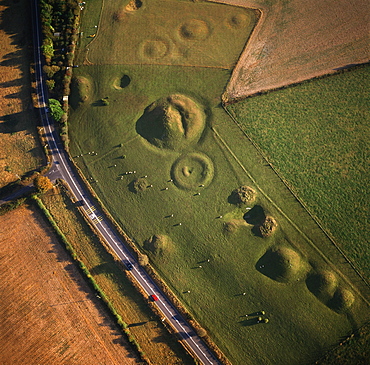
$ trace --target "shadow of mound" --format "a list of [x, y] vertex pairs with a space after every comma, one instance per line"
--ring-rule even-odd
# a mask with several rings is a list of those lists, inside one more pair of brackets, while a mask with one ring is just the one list
[[258, 271], [264, 275], [276, 281], [283, 282], [289, 282], [299, 280], [307, 273], [308, 266], [298, 252], [290, 248], [282, 246], [277, 246], [267, 250], [265, 254], [259, 259], [255, 266]]
[[196, 143], [200, 138], [205, 126], [205, 121], [206, 117], [204, 112], [196, 102], [186, 96], [178, 94], [174, 94], [167, 97], [159, 99], [145, 108], [143, 115], [138, 120], [136, 124], [136, 129], [137, 133], [154, 145], [160, 148], [166, 148], [176, 150], [180, 150], [188, 146], [192, 143]]
[[256, 226], [260, 226], [265, 222], [266, 218], [266, 216], [263, 208], [259, 205], [255, 205], [254, 207], [244, 214], [243, 219], [249, 224]]

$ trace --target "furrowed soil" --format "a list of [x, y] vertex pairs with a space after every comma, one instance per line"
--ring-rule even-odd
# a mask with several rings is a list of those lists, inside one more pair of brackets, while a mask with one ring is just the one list
[[71, 243], [79, 257], [84, 263], [99, 286], [114, 306], [117, 312], [128, 325], [131, 333], [135, 338], [152, 363], [158, 365], [178, 365], [183, 364], [188, 365], [195, 363], [178, 342], [175, 336], [168, 333], [159, 318], [155, 316], [149, 307], [147, 302], [133, 286], [123, 271], [122, 267], [117, 264], [112, 255], [108, 253], [97, 237], [86, 223], [76, 207], [62, 190], [61, 193], [50, 193], [43, 196], [43, 201], [67, 239]]
[[120, 333], [118, 328], [107, 315], [100, 302], [84, 281], [76, 266], [70, 259], [47, 223], [34, 206], [23, 206], [0, 217], [0, 290], [2, 303], [0, 307], [1, 328], [0, 333], [0, 363], [4, 365], [35, 364], [139, 364], [138, 359]]
[[312, 1], [302, 0], [273, 1], [269, 0], [215, 0], [219, 2], [253, 8], [261, 9], [261, 17], [233, 72], [225, 94], [225, 100], [230, 101], [238, 99], [264, 91], [279, 88], [308, 79], [335, 72], [339, 69], [354, 65], [368, 62], [370, 58], [370, 48], [368, 40], [369, 28], [369, 3], [365, 0], [329, 0], [325, 1], [317, 0]]
[[31, 98], [30, 62], [32, 58], [32, 45], [31, 18], [23, 16], [26, 11], [30, 13], [28, 1], [22, 0], [17, 2], [8, 0], [0, 3], [0, 64], [1, 68], [0, 79], [0, 187], [18, 179], [22, 175], [42, 165], [43, 154], [36, 132], [36, 118]]

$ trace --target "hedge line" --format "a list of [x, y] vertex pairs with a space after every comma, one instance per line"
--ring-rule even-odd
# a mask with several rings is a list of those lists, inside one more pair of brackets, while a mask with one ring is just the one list
[[150, 361], [130, 331], [127, 324], [118, 313], [113, 305], [92, 276], [90, 272], [82, 260], [78, 256], [72, 245], [69, 242], [54, 220], [52, 216], [41, 200], [38, 196], [34, 194], [32, 198], [36, 203], [39, 208], [50, 223], [56, 233], [58, 237], [72, 257], [78, 264], [80, 269], [89, 281], [99, 297], [101, 298], [110, 312], [115, 318], [116, 322], [120, 327], [128, 340], [133, 346], [139, 356], [146, 364], [150, 364]]

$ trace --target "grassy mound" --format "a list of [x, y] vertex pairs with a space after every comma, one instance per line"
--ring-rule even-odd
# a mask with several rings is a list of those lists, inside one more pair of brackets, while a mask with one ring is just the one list
[[227, 25], [232, 28], [238, 29], [243, 27], [247, 27], [248, 26], [250, 22], [250, 18], [247, 14], [243, 13], [236, 13], [238, 14], [234, 14], [227, 19]]
[[156, 255], [161, 254], [166, 250], [170, 248], [172, 244], [170, 237], [160, 234], [156, 234], [147, 239], [144, 243], [144, 248], [149, 251]]
[[256, 265], [258, 271], [274, 280], [282, 282], [287, 282], [299, 280], [307, 271], [307, 265], [298, 252], [290, 248], [282, 246], [278, 246], [270, 249], [260, 258]]
[[239, 228], [239, 227], [244, 226], [246, 225], [244, 220], [240, 219], [232, 219], [226, 222], [225, 221], [223, 228], [224, 228], [224, 232], [228, 234], [232, 234], [236, 232]]
[[199, 153], [190, 153], [181, 156], [176, 160], [171, 169], [171, 176], [176, 186], [182, 189], [191, 190], [199, 190], [199, 188], [203, 188], [210, 184], [213, 179], [214, 173], [214, 167], [212, 162], [210, 158], [203, 154]]
[[157, 39], [159, 40], [146, 40], [141, 43], [139, 53], [143, 58], [153, 60], [162, 58], [168, 54], [169, 50], [169, 45], [167, 41], [161, 40]]
[[205, 127], [205, 114], [201, 107], [193, 100], [181, 94], [174, 94], [158, 100], [147, 107], [137, 123], [136, 128], [137, 132], [151, 143], [160, 148], [166, 148], [176, 150], [180, 150], [198, 141]]
[[332, 272], [328, 270], [323, 271], [314, 273], [309, 275], [306, 280], [306, 284], [308, 289], [323, 302], [327, 302], [331, 298], [332, 298], [338, 284], [338, 280], [336, 275]]
[[71, 91], [70, 95], [69, 100], [70, 105], [75, 109], [81, 105], [81, 104], [86, 102], [91, 99], [92, 91], [92, 85], [89, 79], [85, 77], [81, 76], [76, 76], [78, 77], [73, 77], [71, 83]]
[[277, 225], [276, 221], [273, 217], [269, 216], [267, 216], [262, 224], [262, 225], [255, 227], [257, 228], [260, 235], [260, 236], [264, 237], [268, 237], [271, 236], [277, 227]]
[[207, 38], [210, 34], [210, 28], [208, 24], [204, 21], [197, 19], [191, 19], [185, 23], [180, 26], [179, 30], [179, 34], [182, 39], [189, 40], [203, 40]]
[[350, 308], [353, 304], [355, 299], [354, 295], [350, 290], [342, 288], [338, 288], [334, 294], [332, 299], [328, 302], [328, 306], [332, 309], [338, 312], [344, 312]]
[[[248, 186], [244, 185], [236, 189], [232, 192], [228, 199], [231, 204], [235, 204], [239, 205], [244, 204], [249, 204], [254, 202], [256, 198], [257, 194], [255, 190]], [[250, 223], [253, 224], [255, 223]]]
[[137, 178], [130, 183], [129, 186], [130, 191], [137, 193], [139, 193], [145, 191], [148, 187], [148, 181], [144, 178]]
[[143, 4], [142, 0], [131, 0], [127, 5], [125, 8], [128, 11], [135, 11], [141, 8]]

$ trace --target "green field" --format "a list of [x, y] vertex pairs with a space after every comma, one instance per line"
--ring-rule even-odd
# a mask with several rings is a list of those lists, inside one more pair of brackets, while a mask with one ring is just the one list
[[[153, 265], [183, 303], [207, 330], [216, 343], [234, 364], [299, 364], [312, 362], [328, 348], [369, 318], [366, 287], [320, 229], [263, 159], [240, 129], [223, 110], [220, 98], [235, 63], [251, 31], [250, 24], [256, 22], [255, 13], [242, 8], [185, 1], [153, 1], [129, 15], [125, 24], [110, 22], [117, 7], [110, 2], [104, 6], [99, 27], [105, 28], [88, 45], [87, 60], [91, 62], [77, 68], [70, 101], [72, 108], [70, 122], [71, 153], [101, 199], [116, 219], [144, 252], [148, 254]], [[145, 61], [140, 46], [133, 50], [128, 61], [118, 48], [127, 49], [142, 43], [124, 36], [119, 44], [111, 39], [124, 26], [126, 35], [132, 34], [144, 40], [152, 35], [141, 30], [138, 24], [146, 24], [145, 18], [164, 13], [171, 18], [162, 35], [179, 47], [185, 40], [176, 38], [183, 24], [212, 24], [206, 38], [202, 26], [189, 27], [197, 36], [186, 40], [188, 49], [196, 52], [187, 59], [176, 58], [177, 53], [164, 53], [153, 62]], [[253, 203], [236, 205], [231, 193], [242, 184], [252, 187], [258, 195]], [[220, 18], [227, 19], [242, 19], [248, 32], [236, 32], [226, 43], [221, 41], [232, 28]], [[266, 217], [272, 216], [277, 223], [277, 229], [268, 237], [261, 237], [260, 226]], [[263, 309], [270, 323], [256, 324], [255, 314]], [[228, 52], [228, 58], [219, 57], [217, 52]], [[86, 50], [82, 49], [78, 59], [85, 57]], [[109, 58], [110, 53], [123, 56]], [[154, 235], [158, 235], [157, 239], [146, 241]], [[205, 55], [199, 58], [200, 51]]]
[[352, 260], [369, 280], [370, 276], [370, 249], [368, 242], [370, 227], [368, 220], [370, 195], [369, 194], [370, 168], [369, 164], [370, 116], [369, 108], [370, 98], [366, 91], [370, 85], [369, 65], [352, 71], [310, 82], [254, 98], [249, 99], [228, 107], [245, 131], [260, 148], [310, 210], [320, 221], [327, 231], [331, 233]]

